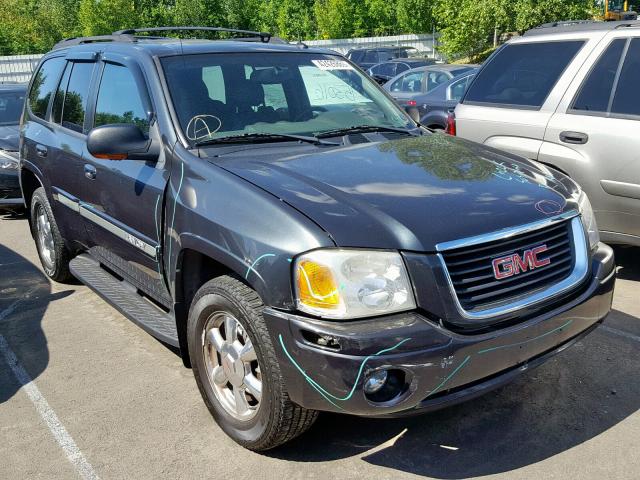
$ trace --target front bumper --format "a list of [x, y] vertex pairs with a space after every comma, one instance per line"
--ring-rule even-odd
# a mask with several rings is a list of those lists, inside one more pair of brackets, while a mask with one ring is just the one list
[[[414, 312], [367, 320], [344, 322], [322, 321], [269, 309], [265, 309], [264, 316], [275, 347], [287, 390], [291, 400], [307, 408], [368, 416], [404, 415], [437, 409], [467, 400], [509, 382], [519, 374], [543, 362], [595, 328], [610, 311], [615, 281], [615, 265], [611, 248], [601, 243], [593, 257], [590, 277], [578, 291], [568, 295], [565, 300], [517, 324], [485, 333], [472, 335], [453, 332], [422, 315]], [[406, 381], [402, 393], [391, 401], [376, 403], [368, 400], [363, 391], [363, 385], [367, 372], [382, 368], [391, 368], [404, 372]], [[335, 346], [320, 346], [317, 341], [320, 335], [330, 338]]]
[[18, 210], [24, 207], [24, 203], [22, 198], [22, 194], [20, 189], [18, 173], [11, 171], [5, 171], [3, 169], [0, 173], [0, 211], [5, 210]]

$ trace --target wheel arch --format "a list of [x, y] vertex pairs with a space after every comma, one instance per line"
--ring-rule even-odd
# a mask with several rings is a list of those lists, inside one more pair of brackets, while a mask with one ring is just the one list
[[197, 291], [207, 282], [215, 278], [225, 275], [232, 275], [255, 291], [266, 304], [268, 294], [265, 282], [260, 275], [247, 275], [247, 266], [245, 262], [224, 251], [211, 247], [208, 241], [197, 237], [181, 236], [182, 249], [177, 254], [174, 283], [174, 309], [182, 359], [186, 366], [190, 366], [187, 341], [187, 322], [192, 301]]
[[[28, 214], [29, 213], [31, 204], [31, 200], [36, 189], [44, 186], [38, 175], [28, 168], [23, 167], [20, 171], [20, 184], [25, 205]], [[31, 217], [27, 214], [28, 218]]]

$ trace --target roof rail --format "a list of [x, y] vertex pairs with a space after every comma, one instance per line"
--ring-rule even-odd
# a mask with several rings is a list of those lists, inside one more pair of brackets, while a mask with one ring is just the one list
[[[554, 33], [574, 32], [579, 31], [608, 31], [626, 27], [640, 27], [640, 21], [635, 20], [617, 21], [578, 20], [569, 20], [565, 21], [559, 21], [542, 24], [525, 32], [522, 36], [533, 36]], [[550, 29], [554, 29], [552, 33]]]
[[72, 46], [91, 43], [110, 42], [135, 42], [139, 40], [159, 39], [170, 38], [163, 35], [137, 35], [142, 34], [168, 32], [193, 31], [235, 33], [248, 36], [243, 38], [234, 38], [235, 40], [244, 41], [260, 41], [264, 43], [274, 42], [275, 43], [288, 43], [269, 33], [217, 27], [177, 26], [175, 27], [163, 27], [143, 28], [127, 29], [116, 31], [109, 35], [104, 35], [81, 37], [74, 37], [62, 40], [55, 45], [52, 49], [57, 49]]
[[[170, 32], [191, 31], [216, 32], [233, 33], [245, 35], [251, 37], [258, 38], [264, 43], [269, 43], [272, 37], [271, 33], [219, 27], [180, 26], [175, 27], [156, 27], [144, 28], [126, 29], [114, 32], [112, 35], [128, 35], [133, 36], [142, 33]], [[240, 40], [250, 40], [250, 38], [243, 38]]]
[[105, 35], [82, 37], [73, 37], [61, 40], [53, 46], [53, 50], [61, 48], [78, 45], [91, 43], [110, 42], [122, 41], [123, 42], [131, 42], [136, 41], [134, 37], [130, 35], [110, 34], [112, 35]]

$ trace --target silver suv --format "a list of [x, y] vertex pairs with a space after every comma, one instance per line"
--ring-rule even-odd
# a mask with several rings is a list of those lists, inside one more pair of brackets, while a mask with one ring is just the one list
[[517, 154], [552, 166], [566, 173], [582, 186], [591, 200], [603, 241], [640, 245], [640, 22], [569, 22], [540, 26], [505, 44], [483, 66], [455, 111], [455, 131], [459, 136]]

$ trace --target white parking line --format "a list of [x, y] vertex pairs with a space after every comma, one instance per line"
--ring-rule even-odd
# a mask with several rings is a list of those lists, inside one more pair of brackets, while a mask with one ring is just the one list
[[[9, 366], [20, 386], [25, 392], [46, 424], [55, 439], [65, 453], [68, 459], [83, 479], [95, 480], [99, 478], [76, 444], [44, 397], [19, 361], [3, 335], [0, 333], [0, 352]], [[0, 322], [9, 317], [24, 299], [19, 299], [11, 304], [8, 308], [0, 312]], [[29, 294], [24, 297], [28, 298]]]
[[638, 342], [640, 342], [640, 336], [639, 336], [626, 332], [610, 327], [606, 325], [601, 325], [600, 328], [601, 329], [610, 333], [629, 339]]

